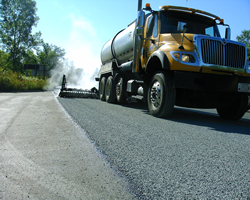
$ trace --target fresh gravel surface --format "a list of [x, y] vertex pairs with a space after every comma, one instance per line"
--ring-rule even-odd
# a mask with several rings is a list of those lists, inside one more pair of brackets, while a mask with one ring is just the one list
[[111, 104], [93, 99], [80, 99], [58, 98], [59, 102], [72, 117], [87, 133], [89, 137], [106, 157], [111, 166], [127, 178], [133, 191], [139, 199], [250, 199], [250, 120], [248, 112], [242, 120], [235, 122], [220, 119], [217, 114], [196, 111], [180, 108], [175, 108], [172, 116], [168, 119], [160, 119], [151, 116], [144, 104], [132, 103], [123, 105]]

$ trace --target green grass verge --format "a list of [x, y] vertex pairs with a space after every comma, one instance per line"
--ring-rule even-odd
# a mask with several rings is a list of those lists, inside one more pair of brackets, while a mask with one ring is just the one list
[[14, 72], [8, 69], [6, 69], [0, 68], [0, 91], [5, 92], [16, 91], [20, 91], [39, 90], [44, 90], [44, 87], [47, 81], [40, 78], [32, 77], [27, 77], [23, 75], [20, 73]]

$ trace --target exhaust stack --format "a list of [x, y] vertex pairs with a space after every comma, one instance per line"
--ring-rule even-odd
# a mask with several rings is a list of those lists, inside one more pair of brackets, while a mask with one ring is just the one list
[[138, 12], [142, 10], [142, 0], [138, 0]]

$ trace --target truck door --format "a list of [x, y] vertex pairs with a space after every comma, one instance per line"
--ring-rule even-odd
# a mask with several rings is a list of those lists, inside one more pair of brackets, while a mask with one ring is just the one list
[[147, 28], [146, 27], [145, 34], [146, 38], [144, 42], [143, 49], [143, 60], [142, 64], [143, 68], [146, 68], [146, 63], [147, 65], [148, 60], [151, 55], [158, 47], [159, 46], [158, 41], [159, 36], [158, 31], [158, 14], [151, 14], [153, 15], [149, 16], [146, 24]]

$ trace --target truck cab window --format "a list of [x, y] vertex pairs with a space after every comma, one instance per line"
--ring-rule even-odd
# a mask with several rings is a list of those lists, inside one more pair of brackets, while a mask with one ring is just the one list
[[214, 34], [214, 30], [213, 27], [209, 27], [205, 29], [205, 34], [211, 36], [215, 35]]
[[202, 16], [198, 17], [189, 13], [184, 13], [180, 14], [173, 11], [164, 11], [166, 12], [161, 12], [161, 33], [179, 33], [177, 30], [178, 21], [186, 22], [187, 26], [186, 33], [200, 34], [213, 36], [214, 37], [220, 37], [220, 35], [217, 27], [215, 21], [212, 20]]
[[158, 15], [156, 14], [154, 18], [154, 25], [153, 36], [155, 39], [158, 35]]
[[153, 28], [153, 24], [154, 20], [152, 19], [155, 18], [151, 15], [152, 16], [149, 16], [147, 27], [147, 30], [146, 37], [148, 37], [152, 36]]

